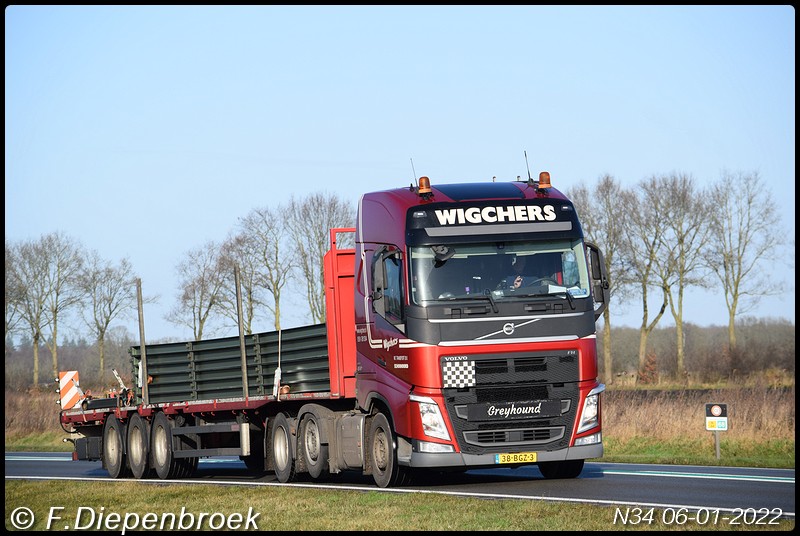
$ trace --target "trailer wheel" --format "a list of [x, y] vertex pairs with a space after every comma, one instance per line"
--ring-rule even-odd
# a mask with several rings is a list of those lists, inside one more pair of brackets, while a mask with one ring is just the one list
[[409, 474], [409, 468], [400, 466], [397, 459], [397, 452], [396, 439], [386, 416], [382, 413], [377, 413], [371, 420], [368, 445], [370, 450], [372, 475], [374, 480], [379, 487], [384, 488], [403, 484], [407, 481]]
[[328, 459], [329, 455], [329, 446], [321, 442], [319, 422], [317, 416], [312, 413], [308, 413], [304, 417], [300, 425], [299, 444], [298, 450], [300, 451], [311, 478], [318, 479], [326, 477], [329, 473]]
[[127, 448], [129, 464], [133, 475], [136, 479], [146, 478], [150, 474], [149, 455], [149, 433], [147, 422], [138, 413], [134, 413], [129, 420], [127, 430]]
[[124, 425], [113, 415], [109, 415], [105, 423], [103, 433], [103, 464], [110, 474], [111, 478], [121, 478], [128, 476], [130, 468], [128, 467], [125, 452], [125, 442]]
[[191, 477], [195, 472], [197, 468], [199, 459], [195, 456], [190, 458], [182, 458], [175, 460], [176, 466], [176, 474], [171, 478], [178, 478], [182, 479]]
[[162, 412], [158, 412], [155, 417], [151, 429], [151, 442], [152, 464], [159, 478], [163, 479], [174, 478], [178, 469], [178, 465], [176, 460], [173, 455], [172, 424], [167, 416]]
[[567, 461], [547, 462], [539, 462], [538, 465], [540, 471], [546, 479], [567, 479], [576, 478], [581, 472], [584, 466], [584, 460], [565, 460]]
[[184, 478], [188, 478], [194, 475], [197, 469], [199, 462], [199, 458], [197, 457], [186, 458], [186, 474]]
[[[173, 458], [175, 458], [175, 452], [183, 450], [193, 450], [197, 448], [197, 444], [183, 435], [177, 433], [181, 431], [181, 427], [188, 425], [184, 415], [174, 420], [169, 420], [172, 432], [172, 438]], [[197, 457], [183, 457], [174, 459], [175, 471], [171, 478], [187, 478], [191, 476], [197, 468], [198, 461]]]
[[295, 476], [295, 460], [292, 451], [291, 432], [289, 420], [284, 413], [277, 413], [272, 424], [270, 442], [273, 465], [276, 476], [281, 483], [285, 483], [294, 480]]

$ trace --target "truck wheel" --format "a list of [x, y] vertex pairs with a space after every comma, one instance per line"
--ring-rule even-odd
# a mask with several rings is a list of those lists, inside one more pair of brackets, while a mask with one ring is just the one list
[[294, 480], [295, 476], [295, 462], [292, 451], [291, 433], [289, 421], [284, 413], [278, 413], [275, 417], [272, 425], [270, 443], [274, 470], [278, 479], [282, 484]]
[[328, 445], [321, 442], [319, 423], [316, 415], [312, 413], [308, 413], [303, 419], [300, 426], [299, 446], [302, 456], [311, 478], [318, 479], [326, 477], [329, 472], [328, 460], [329, 454], [329, 449]]
[[128, 476], [130, 469], [127, 464], [125, 452], [125, 432], [124, 425], [113, 415], [109, 415], [105, 423], [103, 433], [103, 464], [110, 474], [111, 478], [122, 478]]
[[187, 478], [193, 476], [197, 469], [199, 462], [199, 458], [197, 457], [186, 458], [187, 462], [187, 473], [184, 478]]
[[163, 412], [159, 412], [154, 419], [151, 429], [151, 442], [152, 464], [159, 478], [163, 479], [174, 478], [178, 467], [176, 460], [173, 455], [172, 426], [170, 420]]
[[368, 445], [371, 459], [371, 466], [373, 478], [377, 485], [382, 488], [391, 487], [405, 483], [409, 474], [409, 468], [399, 466], [397, 458], [397, 450], [395, 438], [387, 417], [382, 413], [378, 413], [371, 420]]
[[127, 448], [129, 464], [133, 475], [137, 480], [149, 476], [150, 471], [149, 460], [149, 433], [147, 422], [138, 413], [134, 413], [129, 420], [127, 430]]
[[565, 460], [567, 461], [549, 462], [539, 462], [538, 465], [540, 471], [546, 479], [565, 479], [576, 478], [581, 472], [584, 466], [584, 460]]

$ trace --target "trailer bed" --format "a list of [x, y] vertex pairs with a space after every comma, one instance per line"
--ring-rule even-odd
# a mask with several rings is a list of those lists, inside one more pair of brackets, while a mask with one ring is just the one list
[[[278, 332], [266, 332], [245, 336], [246, 367], [242, 367], [242, 356], [239, 337], [218, 338], [209, 340], [147, 345], [145, 349], [146, 374], [149, 378], [147, 400], [144, 400], [141, 386], [137, 383], [134, 389], [135, 403], [129, 403], [124, 397], [91, 399], [62, 412], [62, 421], [80, 425], [101, 422], [110, 411], [121, 416], [138, 409], [150, 410], [160, 408], [169, 413], [187, 413], [213, 411], [232, 411], [257, 409], [273, 401], [331, 399], [327, 332], [326, 323], [283, 330], [280, 334], [280, 357]], [[134, 346], [130, 348], [133, 377], [138, 378], [142, 360], [141, 346]], [[274, 380], [280, 359], [280, 384], [284, 388], [283, 394], [274, 395]]]

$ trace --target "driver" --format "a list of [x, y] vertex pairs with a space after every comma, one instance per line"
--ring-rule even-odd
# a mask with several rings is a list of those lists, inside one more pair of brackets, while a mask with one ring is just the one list
[[514, 273], [506, 277], [506, 287], [510, 289], [517, 289], [533, 282], [534, 278], [522, 275], [526, 264], [526, 257], [518, 256], [514, 258], [512, 266]]
[[[557, 273], [548, 273], [554, 268], [550, 263], [552, 259], [549, 254], [537, 255], [536, 260], [528, 260], [528, 257], [522, 256], [516, 256], [513, 261], [512, 267], [514, 273], [505, 278], [505, 288], [513, 290], [523, 287], [549, 284], [558, 285]], [[533, 270], [525, 270], [527, 263], [534, 263], [532, 266]], [[539, 275], [531, 275], [530, 272], [537, 272]]]

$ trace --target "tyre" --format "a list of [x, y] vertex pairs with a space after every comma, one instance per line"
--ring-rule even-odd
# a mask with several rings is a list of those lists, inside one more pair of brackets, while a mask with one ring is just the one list
[[327, 477], [329, 473], [329, 446], [322, 443], [320, 433], [320, 423], [316, 415], [312, 413], [309, 413], [304, 416], [300, 426], [298, 453], [302, 457], [309, 474], [312, 479], [321, 479]]
[[174, 478], [179, 478], [183, 479], [191, 477], [196, 471], [198, 465], [199, 459], [198, 457], [190, 457], [188, 458], [181, 458], [176, 461], [178, 465], [178, 469]]
[[163, 412], [158, 412], [152, 423], [150, 438], [151, 460], [154, 469], [159, 478], [164, 479], [175, 478], [179, 467], [174, 455], [172, 435], [172, 424], [170, 420]]
[[187, 477], [193, 476], [197, 469], [199, 464], [199, 457], [191, 457], [190, 459], [189, 457], [190, 464], [189, 469], [189, 473]]
[[129, 465], [134, 478], [139, 479], [148, 477], [150, 472], [149, 455], [149, 427], [147, 421], [137, 413], [134, 413], [129, 420], [127, 428], [127, 452]]
[[410, 474], [409, 468], [400, 466], [397, 459], [397, 443], [388, 419], [383, 413], [377, 413], [371, 420], [368, 443], [370, 455], [372, 475], [375, 482], [381, 488], [391, 487], [405, 484], [409, 478]]
[[197, 442], [191, 440], [186, 436], [178, 434], [183, 426], [188, 426], [185, 417], [182, 416], [175, 420], [170, 420], [172, 435], [172, 440], [173, 456], [176, 467], [172, 478], [177, 478], [181, 479], [190, 477], [196, 470], [198, 461], [197, 457], [176, 457], [175, 453], [182, 450], [193, 450], [197, 448]]
[[584, 466], [584, 460], [565, 460], [567, 461], [549, 462], [539, 462], [538, 465], [540, 471], [546, 479], [567, 479], [576, 478], [581, 472]]
[[125, 426], [113, 415], [109, 415], [105, 423], [103, 433], [103, 465], [108, 471], [111, 478], [124, 478], [130, 474], [130, 470], [125, 452], [125, 438], [126, 440]]
[[289, 420], [284, 413], [279, 413], [274, 418], [271, 429], [270, 440], [270, 451], [272, 458], [273, 466], [276, 476], [281, 483], [289, 482], [295, 480], [295, 461], [292, 450], [291, 433], [291, 428]]

